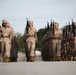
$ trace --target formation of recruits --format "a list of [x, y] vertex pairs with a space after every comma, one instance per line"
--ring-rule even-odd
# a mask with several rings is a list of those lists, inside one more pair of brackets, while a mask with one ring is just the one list
[[62, 42], [61, 46], [62, 44], [61, 49], [61, 53], [62, 57], [61, 55], [62, 60], [71, 60], [75, 61], [76, 59], [75, 60], [76, 54], [76, 22], [73, 22], [73, 20], [71, 26], [69, 22], [69, 25], [65, 26], [67, 27], [63, 29], [63, 33]]
[[57, 22], [53, 22], [48, 29], [48, 30], [44, 36], [43, 36], [41, 44], [41, 48], [42, 52], [41, 51], [42, 55], [42, 60], [46, 61], [50, 61], [53, 60], [51, 61], [56, 60], [60, 60], [61, 52], [60, 54], [61, 48], [62, 34], [61, 28], [60, 30], [59, 28], [59, 24]]
[[[72, 25], [69, 24], [69, 25], [65, 27], [61, 30], [59, 27], [59, 23], [55, 22], [51, 22], [50, 26], [48, 25], [47, 31], [43, 37], [41, 41], [41, 52], [42, 60], [47, 61], [53, 61], [68, 60], [75, 60], [76, 52], [76, 22], [72, 22]], [[0, 26], [0, 42], [2, 54], [3, 60], [3, 62], [17, 62], [19, 47], [20, 47], [19, 40], [17, 38], [15, 33], [13, 29], [10, 25], [8, 21], [7, 23], [7, 20], [2, 20], [2, 26]], [[33, 21], [28, 21], [27, 19], [27, 23], [23, 37], [23, 39], [25, 50], [27, 61], [28, 62], [34, 62], [35, 58], [35, 54], [36, 44], [38, 43], [37, 32], [33, 25]]]
[[41, 50], [42, 56], [42, 60], [47, 61], [69, 61], [73, 60], [74, 62], [76, 55], [76, 22], [73, 22], [73, 20], [71, 26], [69, 22], [69, 25], [66, 26], [62, 29], [59, 28], [59, 24], [56, 22], [51, 22], [50, 26], [48, 22], [47, 24], [47, 30], [45, 34], [42, 39], [41, 44]]

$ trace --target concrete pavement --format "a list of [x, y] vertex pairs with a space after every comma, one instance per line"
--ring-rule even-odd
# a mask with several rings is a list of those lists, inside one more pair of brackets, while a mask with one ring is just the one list
[[68, 62], [67, 61], [65, 62], [23, 62], [9, 63], [0, 63], [0, 75], [76, 75], [76, 62], [72, 61]]

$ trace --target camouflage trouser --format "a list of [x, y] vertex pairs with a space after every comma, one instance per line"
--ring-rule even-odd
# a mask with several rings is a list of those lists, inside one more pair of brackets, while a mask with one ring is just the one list
[[48, 48], [47, 47], [48, 52], [48, 57], [50, 61], [53, 60], [53, 52], [52, 47], [52, 43], [51, 38], [48, 42], [48, 46], [47, 44]]
[[41, 48], [42, 49], [41, 52], [42, 60], [46, 61], [47, 59], [47, 43], [44, 43]]
[[61, 60], [66, 60], [66, 43], [63, 42], [61, 45]]
[[71, 49], [71, 43], [70, 42], [66, 42], [66, 52], [67, 60], [71, 60], [72, 51], [71, 53], [72, 50]]
[[41, 52], [42, 60], [44, 60], [44, 44], [45, 46], [44, 42], [41, 46]]
[[0, 54], [1, 52], [1, 41], [0, 43]]
[[[15, 40], [15, 39], [12, 39], [11, 43], [12, 45], [11, 45], [11, 52], [10, 52], [10, 57], [13, 58], [17, 59], [18, 58], [18, 51], [19, 51], [19, 42], [17, 42], [18, 40], [17, 39]], [[17, 41], [16, 40], [17, 40]]]
[[35, 41], [29, 41], [27, 42], [26, 43], [26, 48], [25, 46], [26, 50], [26, 57], [31, 56], [33, 56], [34, 58], [35, 54]]
[[0, 52], [1, 54], [2, 46], [2, 41], [3, 41], [1, 37], [0, 40]]
[[9, 38], [4, 38], [2, 44], [2, 57], [10, 57], [10, 52], [11, 46], [11, 42]]
[[54, 39], [53, 41], [52, 39], [52, 46], [53, 54], [56, 58], [56, 56], [61, 56], [61, 40]]
[[72, 43], [71, 46], [72, 54], [71, 52], [73, 59], [74, 60], [75, 60], [76, 54], [76, 44]]

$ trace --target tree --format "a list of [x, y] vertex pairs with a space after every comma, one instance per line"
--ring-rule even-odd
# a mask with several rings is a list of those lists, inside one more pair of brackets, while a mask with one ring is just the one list
[[16, 33], [17, 38], [19, 41], [20, 45], [20, 49], [24, 49], [23, 37], [24, 36], [20, 33]]
[[45, 29], [46, 28], [43, 28], [39, 29], [37, 33], [38, 39], [37, 49], [38, 48], [40, 48], [41, 44], [41, 40], [44, 35]]

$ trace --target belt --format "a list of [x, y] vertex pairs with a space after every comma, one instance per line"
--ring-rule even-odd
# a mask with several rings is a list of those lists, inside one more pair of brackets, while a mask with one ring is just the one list
[[29, 35], [31, 36], [27, 36], [30, 37], [34, 37], [34, 35]]
[[59, 38], [52, 38], [55, 39], [61, 39]]
[[9, 36], [3, 36], [3, 38], [9, 38]]

